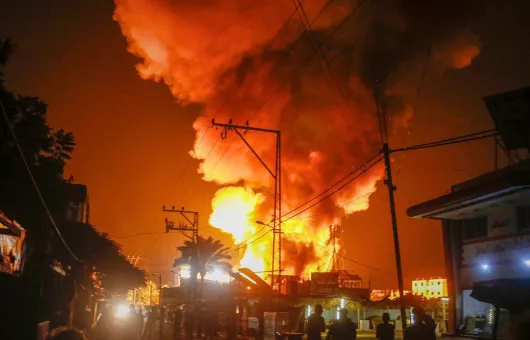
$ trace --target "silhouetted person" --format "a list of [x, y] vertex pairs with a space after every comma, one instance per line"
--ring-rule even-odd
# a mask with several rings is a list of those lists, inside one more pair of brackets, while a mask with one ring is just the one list
[[53, 330], [50, 335], [51, 336], [48, 336], [47, 340], [86, 340], [86, 339], [82, 333], [78, 330], [74, 328], [58, 328], [60, 329]]
[[218, 323], [217, 315], [212, 309], [208, 309], [205, 314], [206, 316], [204, 320], [205, 336], [206, 339], [214, 339], [216, 335], [217, 321]]
[[162, 306], [160, 306], [159, 309], [159, 316], [158, 314], [159, 320], [159, 329], [160, 339], [164, 338], [163, 337], [163, 331], [165, 323], [165, 308]]
[[123, 338], [124, 340], [135, 339], [138, 337], [138, 320], [136, 310], [134, 304], [130, 304], [128, 312], [126, 316], [126, 327], [123, 333]]
[[389, 323], [390, 319], [389, 313], [383, 313], [382, 317], [383, 323], [382, 323], [377, 326], [376, 333], [376, 338], [379, 340], [394, 340], [395, 329], [394, 325]]
[[326, 327], [324, 318], [322, 317], [323, 309], [321, 305], [317, 304], [315, 307], [315, 311], [308, 317], [307, 328], [307, 340], [321, 340], [321, 333], [325, 332]]
[[436, 340], [435, 330], [436, 326], [433, 320], [430, 316], [426, 315], [424, 311], [421, 307], [415, 307], [413, 310], [414, 319], [414, 323], [405, 329], [404, 334], [404, 340]]
[[173, 339], [175, 340], [179, 338], [180, 338], [181, 330], [181, 326], [183, 317], [183, 313], [180, 307], [177, 307], [174, 314], [173, 327]]
[[227, 334], [226, 339], [229, 340], [235, 340], [237, 337], [237, 329], [238, 319], [235, 313], [231, 312], [227, 317], [226, 322], [226, 332]]
[[104, 340], [109, 339], [112, 332], [114, 320], [111, 307], [107, 305], [100, 316], [95, 327], [96, 339], [100, 340]]
[[184, 317], [184, 321], [185, 335], [187, 340], [192, 339], [193, 337], [193, 332], [195, 325], [195, 319], [194, 314], [190, 307], [186, 306]]
[[139, 338], [140, 336], [141, 338], [143, 329], [144, 323], [144, 318], [143, 309], [140, 305], [140, 307], [136, 315], [137, 325], [137, 332]]
[[154, 307], [150, 307], [148, 313], [147, 321], [145, 327], [145, 328], [142, 339], [146, 339], [146, 335], [148, 340], [151, 336], [152, 332], [153, 331], [156, 319], [156, 315]]
[[356, 324], [353, 323], [350, 318], [347, 317], [348, 311], [345, 309], [341, 309], [339, 313], [339, 320], [332, 324], [328, 332], [327, 340], [352, 340], [356, 339], [357, 332], [356, 331]]

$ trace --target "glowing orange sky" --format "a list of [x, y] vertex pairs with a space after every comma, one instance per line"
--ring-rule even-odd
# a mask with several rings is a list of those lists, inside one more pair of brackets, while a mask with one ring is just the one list
[[[167, 88], [141, 79], [134, 68], [135, 58], [127, 53], [126, 44], [117, 24], [112, 21], [113, 4], [103, 0], [75, 3], [66, 0], [49, 3], [24, 0], [9, 3], [0, 8], [0, 33], [12, 38], [19, 47], [8, 69], [8, 82], [15, 91], [40, 97], [49, 104], [49, 119], [52, 125], [73, 131], [77, 142], [77, 148], [69, 168], [76, 182], [88, 185], [91, 205], [91, 219], [97, 228], [114, 236], [163, 231], [162, 204], [199, 210], [202, 230], [216, 237], [226, 237], [206, 226], [211, 209], [210, 202], [218, 187], [203, 182], [196, 173], [197, 162], [193, 161], [181, 179], [181, 175], [189, 160], [188, 151], [192, 148], [194, 137], [192, 125], [201, 108], [179, 108]], [[490, 128], [491, 124], [481, 100], [483, 96], [528, 85], [530, 68], [522, 68], [530, 56], [530, 48], [525, 39], [528, 35], [528, 22], [523, 16], [529, 9], [517, 8], [516, 3], [499, 1], [491, 11], [476, 27], [484, 44], [481, 54], [470, 68], [438, 74], [436, 69], [429, 69], [422, 85], [421, 97], [417, 100], [410, 134], [392, 137], [391, 144], [398, 147]], [[459, 146], [397, 155], [393, 163], [397, 189], [396, 196], [405, 282], [418, 277], [440, 276], [444, 274], [439, 222], [410, 220], [405, 214], [406, 207], [448, 191], [451, 184], [492, 169], [492, 141], [483, 141]], [[346, 267], [355, 270], [377, 288], [395, 284], [395, 269], [386, 190], [380, 189], [371, 197], [369, 210], [352, 216], [343, 222], [346, 253], [348, 257], [381, 269], [384, 273], [346, 262]], [[166, 271], [175, 254], [174, 245], [180, 242], [179, 235], [148, 235], [118, 240], [128, 254], [141, 255], [150, 259], [152, 271]]]

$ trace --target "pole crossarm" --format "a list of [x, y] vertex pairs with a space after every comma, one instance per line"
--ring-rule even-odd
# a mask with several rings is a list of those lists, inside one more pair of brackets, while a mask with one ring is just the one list
[[[163, 205], [163, 212], [178, 213], [184, 217], [191, 225], [183, 224], [178, 224], [178, 226], [175, 222], [169, 221], [166, 217], [165, 221], [166, 227], [166, 233], [170, 231], [170, 230], [175, 231], [181, 231], [183, 232], [188, 231], [192, 231], [192, 238], [196, 241], [198, 234], [198, 212], [195, 211], [185, 210], [183, 206], [182, 209], [175, 209], [174, 205], [171, 209], [166, 209]], [[193, 219], [190, 219], [190, 215], [192, 215]]]
[[[236, 125], [229, 123], [228, 124], [218, 123], [212, 118], [212, 126], [224, 128], [225, 130], [224, 136], [226, 137], [226, 132], [229, 130], [233, 130], [241, 139], [250, 150], [256, 157], [269, 173], [276, 181], [278, 175], [272, 171], [245, 138], [244, 135], [247, 131], [255, 131], [274, 134], [279, 136], [280, 132], [279, 130], [266, 129], [262, 128], [250, 127], [248, 121], [246, 126]], [[238, 129], [244, 130], [243, 135]]]

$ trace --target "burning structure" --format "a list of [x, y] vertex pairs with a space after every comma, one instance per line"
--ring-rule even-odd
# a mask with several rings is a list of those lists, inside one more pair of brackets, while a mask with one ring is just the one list
[[[197, 135], [190, 155], [201, 162], [198, 170], [204, 180], [222, 185], [212, 200], [211, 225], [231, 234], [239, 254], [239, 265], [264, 273], [271, 268], [269, 228], [256, 225], [257, 219], [268, 225], [273, 207], [273, 181], [246, 145], [233, 134], [222, 137], [209, 126], [210, 118], [242, 124], [249, 121], [254, 125], [282, 131], [282, 152], [283, 186], [281, 199], [283, 210], [283, 274], [308, 277], [310, 272], [325, 271], [342, 245], [329, 241], [328, 225], [339, 224], [342, 217], [368, 208], [369, 199], [384, 173], [380, 163], [367, 170], [361, 166], [379, 151], [382, 124], [390, 134], [408, 127], [413, 113], [411, 98], [417, 96], [417, 84], [427, 68], [464, 68], [480, 53], [480, 41], [468, 28], [471, 17], [479, 12], [473, 3], [454, 0], [415, 1], [307, 0], [293, 3], [275, 0], [253, 1], [201, 0], [185, 1], [115, 0], [116, 7], [114, 15], [129, 43], [129, 51], [141, 59], [136, 68], [142, 78], [166, 83], [180, 104], [199, 103], [204, 109], [193, 125]], [[245, 138], [269, 165], [274, 163], [275, 139], [249, 132]], [[343, 175], [357, 168], [364, 173], [349, 185], [335, 191], [337, 182], [344, 184]], [[380, 117], [373, 97], [384, 107], [385, 116]]]

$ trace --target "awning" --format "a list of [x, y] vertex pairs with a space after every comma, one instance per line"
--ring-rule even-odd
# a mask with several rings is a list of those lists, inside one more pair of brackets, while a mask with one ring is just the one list
[[470, 296], [479, 301], [491, 304], [498, 308], [501, 308], [513, 311], [521, 310], [521, 309], [530, 307], [530, 278], [522, 278], [518, 279], [501, 279], [476, 283]]

